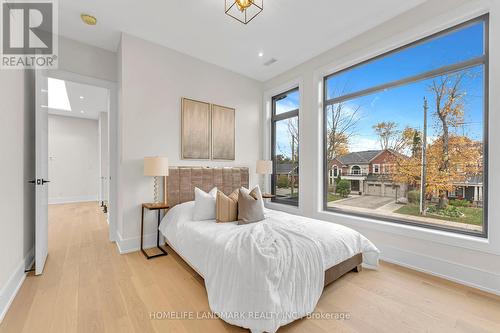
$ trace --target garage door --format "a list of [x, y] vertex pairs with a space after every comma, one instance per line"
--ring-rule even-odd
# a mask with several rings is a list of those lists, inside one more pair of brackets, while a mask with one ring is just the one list
[[374, 195], [381, 196], [381, 185], [379, 184], [368, 184], [368, 194], [370, 195]]
[[394, 187], [391, 185], [385, 185], [385, 191], [384, 196], [391, 197], [395, 197], [398, 193], [399, 195], [399, 186], [394, 186]]

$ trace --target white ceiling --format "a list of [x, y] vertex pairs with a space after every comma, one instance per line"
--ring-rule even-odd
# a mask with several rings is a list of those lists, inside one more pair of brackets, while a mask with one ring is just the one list
[[[126, 0], [59, 0], [59, 29], [61, 35], [116, 52], [121, 31], [168, 47], [258, 80], [267, 80], [422, 3], [427, 0], [268, 0], [264, 0], [264, 11], [246, 26], [224, 14], [224, 0], [152, 0], [148, 1]], [[84, 25], [79, 18], [81, 13], [88, 13], [97, 17], [99, 23], [93, 27]], [[271, 58], [279, 60], [268, 68], [262, 64]], [[258, 57], [259, 52], [265, 53], [262, 58]]]
[[[48, 108], [48, 113], [52, 114], [89, 119], [98, 119], [99, 113], [102, 112], [107, 112], [108, 108], [108, 90], [104, 88], [68, 81], [63, 81], [65, 84], [71, 110], [67, 110]], [[50, 83], [49, 85], [49, 96], [50, 94]]]

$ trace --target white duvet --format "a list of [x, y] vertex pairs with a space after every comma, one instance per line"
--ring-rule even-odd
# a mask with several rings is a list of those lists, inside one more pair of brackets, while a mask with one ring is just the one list
[[378, 250], [372, 243], [359, 233], [349, 228], [328, 222], [320, 221], [272, 210], [266, 210], [266, 219], [261, 222], [239, 226], [235, 223], [215, 223], [215, 221], [192, 221], [194, 201], [178, 205], [171, 209], [160, 225], [160, 230], [172, 247], [195, 269], [204, 277], [211, 310], [228, 323], [256, 331], [274, 332], [281, 326], [312, 313], [323, 290], [325, 270], [359, 253], [363, 253], [363, 262], [365, 266], [374, 267], [378, 265]]

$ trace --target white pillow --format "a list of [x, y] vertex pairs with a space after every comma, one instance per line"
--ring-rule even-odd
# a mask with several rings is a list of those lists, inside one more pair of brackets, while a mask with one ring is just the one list
[[195, 203], [193, 215], [193, 220], [196, 221], [208, 220], [212, 220], [216, 218], [216, 201], [217, 187], [214, 187], [208, 194], [199, 188], [195, 187]]
[[[249, 194], [252, 190], [259, 189], [258, 190], [258, 191], [261, 195], [262, 197], [262, 190], [261, 192], [260, 187], [258, 184], [251, 190], [249, 189], [247, 189]], [[261, 197], [260, 203], [261, 201], [262, 206], [262, 210], [265, 212], [266, 209], [265, 208], [264, 200]]]

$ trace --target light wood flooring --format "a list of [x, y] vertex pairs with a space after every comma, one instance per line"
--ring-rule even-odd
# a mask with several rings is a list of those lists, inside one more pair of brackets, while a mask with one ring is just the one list
[[[140, 252], [123, 255], [119, 254], [115, 245], [107, 240], [107, 225], [97, 203], [83, 203], [49, 206], [49, 254], [44, 274], [38, 277], [28, 276], [0, 326], [0, 332], [213, 332], [245, 332], [246, 330], [229, 325], [218, 319], [199, 320], [151, 319], [151, 312], [191, 312], [201, 314], [209, 311], [207, 296], [202, 279], [175, 254], [147, 261]], [[500, 332], [500, 298], [466, 287], [427, 275], [386, 263], [382, 263], [379, 271], [364, 270], [360, 273], [350, 273], [326, 288], [316, 308], [317, 313], [345, 312], [350, 314], [350, 320], [335, 320], [303, 319], [281, 328], [280, 332]]]

